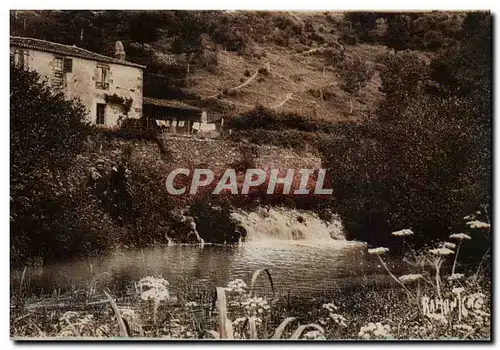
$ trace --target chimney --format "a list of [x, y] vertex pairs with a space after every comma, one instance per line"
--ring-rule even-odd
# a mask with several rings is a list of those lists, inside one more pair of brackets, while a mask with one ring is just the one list
[[116, 41], [115, 46], [114, 57], [120, 60], [125, 60], [125, 52], [124, 47], [121, 41]]

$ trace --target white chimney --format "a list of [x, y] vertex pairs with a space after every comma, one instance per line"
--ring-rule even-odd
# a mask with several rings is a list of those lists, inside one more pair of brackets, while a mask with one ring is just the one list
[[121, 41], [116, 41], [115, 46], [115, 52], [114, 54], [115, 58], [122, 60], [125, 60], [125, 52], [124, 47]]

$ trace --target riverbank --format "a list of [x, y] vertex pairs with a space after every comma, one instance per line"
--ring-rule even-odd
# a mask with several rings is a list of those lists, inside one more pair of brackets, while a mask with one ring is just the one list
[[[125, 290], [108, 290], [110, 298], [102, 291], [94, 291], [90, 280], [88, 289], [69, 295], [57, 295], [36, 300], [24, 299], [13, 290], [11, 301], [11, 336], [17, 339], [37, 337], [68, 339], [75, 337], [116, 339], [120, 337], [174, 339], [213, 339], [221, 336], [221, 314], [225, 313], [231, 326], [234, 339], [269, 339], [278, 335], [282, 339], [332, 339], [336, 340], [359, 339], [433, 339], [488, 340], [490, 336], [490, 282], [483, 279], [465, 279], [458, 283], [446, 283], [442, 299], [453, 303], [454, 295], [453, 289], [460, 285], [463, 301], [461, 308], [451, 308], [445, 313], [435, 304], [431, 310], [425, 308], [425, 297], [437, 298], [433, 288], [424, 284], [409, 286], [411, 297], [395, 282], [373, 282], [368, 278], [346, 286], [329, 289], [313, 297], [295, 295], [273, 288], [272, 273], [268, 279], [265, 270], [253, 275], [251, 281], [236, 280], [228, 281], [224, 291], [208, 286], [177, 283], [174, 285], [159, 277], [147, 277], [131, 282]], [[283, 330], [280, 326], [286, 319], [289, 324]], [[254, 284], [258, 279], [263, 283], [257, 288]]]

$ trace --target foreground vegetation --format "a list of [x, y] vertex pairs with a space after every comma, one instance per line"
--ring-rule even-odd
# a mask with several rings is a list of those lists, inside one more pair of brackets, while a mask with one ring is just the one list
[[[367, 253], [376, 255], [391, 279], [384, 283], [372, 283], [367, 275], [366, 282], [329, 291], [313, 297], [286, 295], [275, 290], [271, 271], [264, 269], [255, 271], [248, 283], [240, 279], [230, 281], [225, 287], [209, 288], [195, 288], [190, 284], [172, 285], [160, 276], [147, 276], [138, 281], [130, 281], [126, 291], [113, 291], [122, 296], [117, 300], [106, 291], [99, 292], [98, 282], [90, 283], [88, 290], [75, 292], [68, 296], [56, 296], [29, 303], [23, 296], [23, 285], [11, 294], [11, 336], [18, 338], [43, 337], [68, 338], [72, 337], [109, 338], [121, 337], [175, 339], [301, 339], [305, 340], [346, 339], [377, 340], [412, 339], [488, 340], [491, 336], [491, 285], [488, 265], [489, 249], [479, 264], [464, 270], [456, 264], [461, 245], [472, 239], [465, 233], [450, 234], [448, 241], [420, 250], [407, 249], [403, 260], [409, 264], [412, 272], [398, 277], [393, 274], [382, 257], [389, 250], [384, 247], [370, 248]], [[478, 235], [489, 234], [490, 224], [476, 219], [474, 215], [466, 217], [466, 224]], [[415, 233], [407, 229], [393, 232], [391, 236], [398, 240], [410, 239]], [[258, 278], [267, 278], [270, 287], [257, 290], [255, 286]]]

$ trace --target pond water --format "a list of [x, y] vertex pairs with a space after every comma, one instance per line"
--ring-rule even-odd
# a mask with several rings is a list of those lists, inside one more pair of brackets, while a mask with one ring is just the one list
[[[180, 245], [114, 252], [106, 256], [76, 260], [69, 262], [27, 269], [23, 284], [27, 290], [35, 295], [50, 294], [57, 290], [60, 294], [88, 289], [90, 285], [98, 289], [109, 288], [116, 293], [130, 289], [134, 282], [146, 276], [161, 275], [169, 281], [173, 289], [184, 284], [199, 286], [225, 286], [230, 280], [241, 278], [248, 284], [254, 271], [263, 268], [269, 268], [277, 291], [281, 293], [290, 293], [294, 295], [306, 295], [319, 293], [336, 287], [370, 280], [387, 279], [387, 274], [380, 265], [377, 258], [366, 253], [366, 245], [357, 242], [341, 241], [267, 240], [262, 242], [248, 242], [236, 246], [198, 245]], [[13, 288], [18, 288], [23, 271], [13, 271], [11, 277]], [[269, 283], [262, 277], [259, 288], [269, 288]]]

